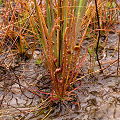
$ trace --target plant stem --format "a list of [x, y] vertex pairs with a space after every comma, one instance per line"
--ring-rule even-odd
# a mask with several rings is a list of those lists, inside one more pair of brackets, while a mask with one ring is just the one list
[[62, 41], [63, 37], [61, 36], [63, 36], [62, 32], [63, 34], [62, 30], [63, 26], [62, 15], [62, 1], [60, 0], [58, 2], [58, 7], [59, 11], [58, 15], [59, 14], [58, 16], [60, 17], [60, 25], [59, 38], [59, 49], [58, 62], [58, 67], [60, 67], [61, 63], [61, 59], [62, 53], [61, 55], [62, 49]]
[[98, 54], [98, 50], [100, 39], [100, 24], [99, 17], [97, 4], [97, 0], [95, 0], [96, 11], [97, 15], [98, 27], [99, 31], [98, 32], [98, 37], [96, 49], [96, 55], [99, 66], [101, 70], [100, 70], [102, 74], [103, 72], [103, 71], [100, 63]]

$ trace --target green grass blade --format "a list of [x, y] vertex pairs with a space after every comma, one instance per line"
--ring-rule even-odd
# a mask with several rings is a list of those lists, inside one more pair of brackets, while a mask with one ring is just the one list
[[48, 0], [46, 0], [46, 4], [47, 12], [47, 20], [48, 30], [49, 34], [51, 30], [51, 18], [50, 7], [48, 3]]

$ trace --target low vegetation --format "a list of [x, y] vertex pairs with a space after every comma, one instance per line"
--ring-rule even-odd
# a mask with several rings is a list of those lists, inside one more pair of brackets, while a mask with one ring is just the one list
[[[120, 3], [115, 0], [8, 0], [0, 1], [1, 6], [1, 10], [0, 43], [0, 56], [5, 56], [7, 52], [11, 58], [15, 56], [19, 59], [23, 60], [30, 60], [26, 63], [26, 67], [33, 58], [34, 51], [38, 48], [41, 52], [41, 55], [39, 56], [39, 60], [36, 60], [36, 64], [43, 64], [47, 71], [48, 78], [50, 82], [49, 86], [50, 90], [46, 90], [45, 92], [35, 89], [29, 83], [29, 88], [25, 88], [34, 94], [39, 95], [41, 103], [33, 109], [28, 112], [31, 112], [39, 108], [39, 112], [42, 114], [49, 110], [43, 119], [45, 119], [52, 112], [56, 104], [64, 104], [68, 110], [65, 102], [76, 101], [73, 103], [79, 105], [78, 100], [75, 101], [76, 92], [81, 86], [81, 79], [89, 75], [94, 77], [94, 73], [103, 71], [107, 68], [103, 68], [100, 59], [100, 49], [105, 46], [109, 33], [115, 32], [119, 33], [119, 39], [120, 37], [120, 31], [115, 30], [115, 26], [119, 23], [119, 5]], [[89, 55], [89, 65], [88, 73], [81, 77], [81, 68], [84, 62]], [[94, 69], [96, 61], [97, 61], [100, 68], [96, 72]], [[12, 59], [7, 66], [8, 69], [10, 69], [14, 59]], [[118, 66], [117, 73], [119, 76], [119, 54], [118, 55]], [[86, 40], [90, 40], [89, 45], [84, 45], [84, 41], [88, 41]], [[2, 60], [0, 67], [6, 66]], [[119, 53], [119, 43], [116, 49]], [[104, 38], [104, 43], [101, 42], [101, 38]], [[18, 79], [24, 76], [21, 75]], [[8, 59], [8, 56], [5, 57]], [[42, 96], [45, 95], [45, 97]]]

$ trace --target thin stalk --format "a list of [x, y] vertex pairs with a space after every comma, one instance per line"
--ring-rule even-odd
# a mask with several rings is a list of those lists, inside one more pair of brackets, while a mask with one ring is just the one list
[[[54, 22], [55, 19], [54, 14], [54, 10], [53, 12], [54, 7], [52, 1], [53, 0], [50, 0], [50, 7], [51, 21], [51, 27], [53, 28], [55, 23]], [[56, 36], [54, 32], [53, 36], [53, 40], [54, 44], [53, 48], [54, 50], [54, 55], [56, 59], [57, 57], [57, 45]], [[57, 23], [57, 25], [58, 25], [58, 24]]]
[[65, 33], [64, 40], [64, 49], [63, 62], [63, 70], [62, 75], [63, 79], [62, 88], [62, 96], [61, 94], [62, 98], [64, 94], [64, 88], [66, 80], [66, 76], [67, 62], [67, 33], [69, 29], [67, 26]]
[[65, 6], [64, 10], [63, 8], [64, 19], [63, 32], [63, 39], [64, 37], [67, 24], [67, 6], [68, 0], [64, 0], [64, 2], [63, 6]]
[[58, 0], [58, 16], [60, 19], [60, 25], [59, 38], [59, 42], [58, 43], [59, 45], [58, 48], [59, 46], [58, 51], [58, 67], [60, 67], [61, 63], [61, 61], [62, 53], [61, 55], [62, 50], [62, 46], [63, 36], [62, 32], [63, 33], [62, 31], [63, 27], [62, 14], [62, 0]]
[[97, 0], [95, 0], [96, 11], [97, 15], [98, 27], [99, 31], [98, 32], [98, 37], [96, 49], [96, 55], [99, 66], [101, 70], [101, 73], [103, 73], [101, 65], [99, 60], [98, 51], [100, 40], [100, 24], [99, 17], [97, 4]]
[[[71, 69], [73, 60], [73, 56], [72, 52], [74, 51], [75, 41], [75, 20], [74, 16], [71, 15], [73, 19], [72, 22], [73, 20], [73, 26], [72, 24], [70, 25], [74, 27], [72, 27], [73, 31], [72, 29], [73, 34], [72, 34], [70, 43], [69, 43], [71, 47], [70, 48], [70, 54], [68, 67], [68, 71], [66, 81], [66, 85], [68, 82], [68, 81]], [[72, 44], [71, 45], [71, 43], [72, 43]]]
[[119, 35], [118, 48], [118, 62], [117, 71], [117, 75], [119, 75], [119, 53], [120, 55], [119, 51], [120, 47], [119, 49], [120, 41], [120, 32], [119, 30]]

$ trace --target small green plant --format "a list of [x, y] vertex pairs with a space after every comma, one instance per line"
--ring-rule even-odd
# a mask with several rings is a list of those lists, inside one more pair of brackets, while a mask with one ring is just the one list
[[42, 61], [38, 59], [37, 58], [36, 63], [37, 65], [41, 65], [42, 63]]

